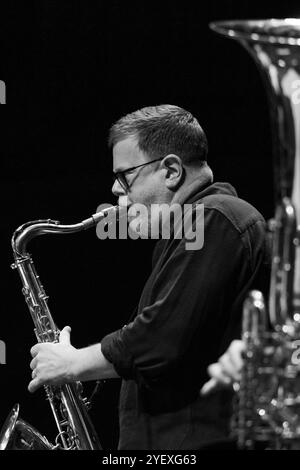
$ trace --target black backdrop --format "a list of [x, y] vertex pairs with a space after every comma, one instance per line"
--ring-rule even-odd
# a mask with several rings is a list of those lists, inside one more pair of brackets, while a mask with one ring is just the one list
[[[235, 186], [240, 196], [255, 205], [268, 220], [273, 214], [273, 176], [268, 106], [259, 74], [252, 59], [238, 43], [217, 36], [208, 29], [211, 20], [298, 16], [300, 9], [295, 1], [282, 2], [224, 1], [147, 2], [112, 0], [43, 0], [29, 1], [3, 0], [1, 4], [0, 28], [1, 32], [0, 79], [7, 83], [7, 105], [1, 107], [1, 191], [2, 215], [0, 220], [1, 252], [1, 310], [0, 339], [6, 343], [6, 365], [1, 365], [0, 410], [0, 426], [15, 402], [20, 402], [22, 416], [52, 440], [54, 433], [54, 423], [42, 389], [31, 396], [27, 390], [30, 374], [30, 348], [35, 342], [32, 322], [21, 292], [18, 275], [9, 268], [12, 258], [10, 238], [15, 228], [24, 222], [40, 218], [54, 218], [66, 223], [75, 223], [95, 212], [97, 205], [103, 202], [115, 203], [111, 193], [111, 157], [106, 146], [108, 128], [119, 116], [143, 106], [164, 103], [176, 104], [191, 111], [203, 125], [209, 140], [209, 159], [217, 180], [229, 181]], [[113, 240], [99, 241], [92, 231], [67, 237], [43, 237], [32, 242], [31, 249], [36, 266], [50, 299], [49, 305], [58, 327], [71, 324], [73, 345], [80, 347], [99, 341], [107, 333], [122, 326], [135, 306], [150, 269], [152, 241]], [[106, 448], [115, 448], [117, 439], [117, 402], [119, 383], [115, 380], [105, 384], [91, 411], [92, 419]], [[86, 395], [92, 391], [92, 384], [85, 384]]]

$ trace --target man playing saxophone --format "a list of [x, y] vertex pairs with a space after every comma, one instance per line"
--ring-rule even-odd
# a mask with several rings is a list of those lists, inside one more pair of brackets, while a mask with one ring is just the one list
[[[195, 449], [212, 442], [218, 442], [228, 436], [231, 411], [231, 390], [221, 390], [214, 394], [200, 395], [199, 391], [208, 378], [207, 367], [221, 356], [234, 338], [239, 338], [243, 299], [252, 287], [263, 290], [264, 280], [268, 278], [265, 236], [265, 219], [255, 208], [238, 197], [236, 191], [230, 184], [213, 182], [213, 173], [207, 162], [207, 142], [205, 134], [195, 117], [189, 112], [177, 106], [161, 105], [141, 109], [121, 118], [110, 130], [109, 142], [112, 149], [115, 180], [112, 191], [120, 206], [127, 204], [129, 220], [133, 215], [134, 205], [138, 203], [150, 210], [141, 222], [150, 230], [153, 224], [160, 226], [159, 215], [150, 211], [154, 204], [179, 205], [194, 208], [204, 204], [204, 245], [200, 248], [186, 249], [186, 239], [176, 237], [174, 228], [169, 238], [159, 237], [153, 256], [153, 269], [142, 293], [137, 311], [124, 327], [106, 336], [97, 344], [80, 349], [73, 347], [70, 341], [70, 326], [61, 330], [59, 343], [35, 344], [31, 350], [32, 379], [28, 391], [33, 392], [43, 385], [58, 385], [78, 380], [82, 381], [120, 377], [122, 381], [119, 410], [120, 432], [119, 449]], [[191, 223], [195, 229], [195, 217]]]

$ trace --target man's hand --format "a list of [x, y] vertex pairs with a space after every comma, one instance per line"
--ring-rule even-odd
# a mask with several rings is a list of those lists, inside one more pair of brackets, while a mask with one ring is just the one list
[[102, 354], [101, 343], [94, 344], [85, 348], [77, 349], [72, 346], [70, 342], [70, 335], [71, 329], [68, 325], [60, 333], [59, 343], [39, 343], [33, 346], [30, 351], [33, 358], [30, 364], [32, 371], [32, 380], [28, 386], [28, 391], [33, 392], [43, 385], [49, 385], [58, 386], [69, 382], [93, 380], [112, 378], [118, 378], [119, 376], [114, 367]]
[[28, 391], [33, 392], [43, 385], [60, 385], [69, 382], [74, 381], [74, 373], [75, 365], [77, 360], [78, 350], [71, 345], [70, 340], [71, 327], [67, 326], [60, 332], [59, 343], [39, 343], [33, 346], [30, 352], [33, 358], [30, 364], [32, 371], [32, 380], [28, 386]]
[[239, 382], [241, 377], [241, 371], [243, 364], [242, 354], [245, 348], [242, 340], [233, 340], [226, 352], [220, 357], [217, 363], [211, 364], [208, 368], [208, 373], [212, 379], [205, 383], [200, 391], [201, 396], [205, 396], [214, 391], [216, 391], [222, 388], [232, 386], [235, 382]]

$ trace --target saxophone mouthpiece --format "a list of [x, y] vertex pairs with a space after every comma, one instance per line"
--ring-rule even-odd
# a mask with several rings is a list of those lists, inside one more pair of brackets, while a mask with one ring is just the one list
[[120, 215], [120, 207], [116, 205], [117, 206], [112, 206], [102, 210], [94, 214], [89, 218], [82, 221], [81, 224], [82, 224], [84, 229], [88, 229], [95, 225], [104, 218], [109, 216], [110, 215], [115, 214], [117, 221]]

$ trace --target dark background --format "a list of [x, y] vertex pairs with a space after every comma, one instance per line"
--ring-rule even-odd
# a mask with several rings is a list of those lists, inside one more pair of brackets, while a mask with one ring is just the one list
[[[7, 105], [1, 108], [1, 193], [2, 213], [0, 221], [1, 314], [0, 339], [7, 344], [7, 365], [0, 365], [0, 426], [15, 402], [21, 403], [21, 416], [52, 440], [55, 433], [52, 415], [43, 390], [32, 395], [26, 390], [30, 377], [30, 348], [35, 342], [33, 324], [23, 298], [18, 274], [10, 269], [12, 258], [10, 239], [14, 230], [24, 222], [41, 218], [53, 218], [65, 223], [75, 223], [95, 212], [98, 205], [104, 202], [115, 203], [111, 193], [111, 157], [106, 145], [107, 133], [111, 124], [122, 115], [143, 106], [166, 103], [176, 104], [189, 110], [197, 117], [207, 133], [209, 144], [209, 162], [215, 173], [215, 180], [228, 181], [235, 186], [240, 196], [256, 206], [268, 220], [273, 214], [273, 175], [268, 107], [261, 79], [252, 58], [239, 44], [216, 35], [209, 30], [208, 23], [213, 20], [299, 16], [298, 2], [209, 1], [161, 2], [101, 0], [92, 1], [50, 0], [23, 1], [3, 0], [0, 9], [0, 79], [7, 83]], [[122, 326], [127, 320], [138, 300], [143, 285], [149, 273], [153, 245], [152, 241], [112, 240], [100, 241], [92, 231], [65, 237], [43, 237], [32, 242], [31, 249], [37, 270], [50, 297], [49, 305], [57, 326], [72, 325], [72, 343], [79, 348], [98, 341], [106, 334]], [[105, 384], [91, 411], [91, 416], [105, 449], [115, 449], [117, 440], [117, 417], [118, 379]], [[85, 384], [85, 394], [92, 392], [92, 384]]]

